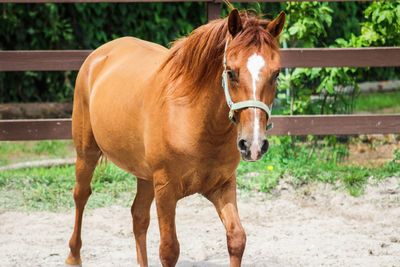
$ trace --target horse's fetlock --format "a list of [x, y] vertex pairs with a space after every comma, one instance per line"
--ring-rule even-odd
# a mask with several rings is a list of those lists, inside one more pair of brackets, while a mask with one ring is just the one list
[[73, 255], [75, 256], [79, 256], [80, 250], [82, 246], [82, 242], [80, 238], [79, 239], [75, 239], [71, 238], [71, 240], [69, 242], [69, 246]]
[[227, 238], [228, 250], [230, 254], [236, 256], [241, 257], [243, 254], [245, 248], [246, 242], [246, 236], [245, 231], [241, 228], [235, 228], [227, 233]]
[[160, 258], [163, 266], [175, 266], [176, 263], [178, 259], [180, 250], [179, 243], [176, 239], [176, 241], [170, 240], [172, 241], [165, 241], [160, 244]]

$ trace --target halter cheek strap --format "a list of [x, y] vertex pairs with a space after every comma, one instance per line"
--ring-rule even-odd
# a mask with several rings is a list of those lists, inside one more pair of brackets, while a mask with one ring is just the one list
[[[263, 102], [256, 100], [248, 100], [235, 103], [232, 100], [229, 92], [228, 77], [227, 66], [226, 53], [228, 45], [228, 41], [226, 41], [224, 52], [223, 61], [223, 65], [224, 69], [222, 73], [222, 87], [223, 87], [226, 100], [227, 104], [230, 109], [229, 114], [229, 118], [233, 123], [234, 121], [234, 113], [237, 109], [238, 110], [251, 107], [254, 108], [258, 108], [262, 110], [266, 113], [267, 117], [267, 122], [271, 115], [271, 110], [268, 105], [267, 105]], [[267, 127], [266, 131], [273, 128], [273, 124], [271, 123], [267, 123]]]

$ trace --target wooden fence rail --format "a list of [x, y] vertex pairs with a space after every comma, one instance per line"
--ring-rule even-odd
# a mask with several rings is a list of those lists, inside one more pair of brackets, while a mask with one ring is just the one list
[[[314, 48], [304, 49], [300, 48], [284, 49], [281, 50], [282, 60], [282, 67], [287, 67], [291, 68], [296, 67], [391, 67], [400, 65], [400, 47], [378, 47], [374, 48]], [[35, 51], [0, 51], [0, 71], [55, 71], [78, 70], [85, 59], [91, 51], [87, 50], [54, 50], [42, 51], [39, 50]]]
[[[23, 4], [32, 3], [105, 3], [103, 2], [112, 3], [135, 3], [162, 2], [166, 3], [171, 2], [207, 2], [222, 3], [224, 0], [0, 0], [0, 3], [25, 3]], [[289, 1], [296, 2], [364, 2], [375, 1], [373, 0], [291, 0]], [[271, 3], [288, 2], [289, 0], [234, 0], [230, 0], [230, 2], [267, 2]]]
[[[367, 134], [377, 134], [400, 133], [400, 115], [332, 115], [316, 116], [273, 116], [271, 120], [274, 124], [274, 128], [268, 133], [271, 135], [286, 135], [299, 136], [311, 134], [318, 135], [344, 135]], [[60, 139], [71, 139], [71, 119], [43, 119], [41, 120], [4, 120], [0, 121], [0, 141], [8, 140], [10, 141], [33, 140]]]

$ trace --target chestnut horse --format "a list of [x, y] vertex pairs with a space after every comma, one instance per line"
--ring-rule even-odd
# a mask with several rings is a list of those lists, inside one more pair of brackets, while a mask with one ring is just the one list
[[239, 12], [234, 8], [227, 18], [213, 21], [194, 30], [188, 37], [178, 40], [170, 50], [156, 44], [129, 37], [117, 39], [102, 46], [89, 55], [80, 69], [76, 82], [72, 121], [73, 138], [77, 153], [76, 168], [76, 183], [73, 194], [76, 208], [74, 229], [69, 243], [70, 253], [66, 261], [70, 265], [81, 265], [81, 230], [83, 210], [91, 192], [92, 173], [102, 154], [118, 166], [137, 177], [137, 193], [131, 209], [138, 262], [140, 266], [147, 266], [146, 235], [150, 219], [150, 205], [155, 198], [158, 217], [160, 234], [159, 256], [163, 266], [174, 266], [178, 260], [179, 248], [175, 226], [175, 212], [178, 199], [198, 192], [213, 203], [226, 229], [227, 243], [231, 266], [240, 266], [246, 242], [246, 235], [239, 218], [236, 200], [236, 171], [241, 155], [244, 160], [252, 161], [259, 160], [269, 147], [266, 138], [267, 126], [280, 67], [279, 49], [277, 40], [285, 21], [284, 12], [272, 21], [264, 20], [249, 12]]

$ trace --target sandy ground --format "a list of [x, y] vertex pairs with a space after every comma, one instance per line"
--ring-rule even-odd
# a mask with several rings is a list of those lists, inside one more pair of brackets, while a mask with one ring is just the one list
[[[239, 201], [240, 214], [248, 237], [243, 266], [400, 266], [400, 178], [392, 178], [379, 185], [369, 185], [364, 196], [355, 199], [340, 190], [335, 190], [329, 185], [309, 185], [294, 191], [291, 186], [284, 182], [279, 185], [273, 196], [240, 194]], [[67, 254], [67, 243], [72, 229], [73, 212], [64, 213], [36, 212], [31, 213], [7, 211], [0, 214], [0, 266], [64, 266], [64, 260]], [[182, 251], [177, 266], [226, 266], [228, 259], [224, 230], [213, 207], [200, 196], [192, 196], [179, 202], [177, 213], [177, 228]], [[129, 208], [114, 206], [86, 211], [83, 233], [83, 266], [136, 266]], [[151, 225], [149, 231], [149, 258], [151, 266], [159, 266], [158, 255], [158, 229], [155, 210], [153, 205]]]

